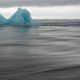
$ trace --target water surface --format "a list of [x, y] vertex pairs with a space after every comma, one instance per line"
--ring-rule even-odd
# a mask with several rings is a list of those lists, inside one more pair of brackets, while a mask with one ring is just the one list
[[78, 80], [80, 72], [80, 66], [79, 68], [80, 62], [80, 27], [74, 26], [75, 27], [71, 26], [66, 27], [62, 26], [42, 26], [29, 28], [23, 27], [16, 27], [11, 26], [7, 27], [0, 27], [0, 79], [3, 80], [54, 80], [52, 79], [57, 80], [76, 80], [76, 79]]

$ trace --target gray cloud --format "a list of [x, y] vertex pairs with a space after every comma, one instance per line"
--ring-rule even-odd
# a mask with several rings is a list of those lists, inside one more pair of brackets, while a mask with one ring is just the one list
[[64, 5], [80, 5], [80, 0], [0, 0], [0, 7], [9, 7], [22, 6], [51, 6]]

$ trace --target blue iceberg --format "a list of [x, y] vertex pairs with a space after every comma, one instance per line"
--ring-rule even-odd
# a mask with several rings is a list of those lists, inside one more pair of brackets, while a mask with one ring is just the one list
[[8, 25], [21, 26], [34, 26], [38, 25], [38, 22], [37, 21], [32, 19], [31, 15], [28, 10], [19, 8], [18, 9], [9, 19], [5, 19], [4, 17], [0, 16], [0, 24], [3, 25]]

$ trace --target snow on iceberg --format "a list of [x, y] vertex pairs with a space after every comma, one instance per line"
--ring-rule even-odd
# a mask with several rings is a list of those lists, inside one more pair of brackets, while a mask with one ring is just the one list
[[4, 17], [0, 15], [0, 25], [8, 25], [21, 26], [34, 26], [38, 25], [38, 22], [37, 21], [32, 19], [31, 15], [28, 10], [19, 8], [18, 9], [9, 19], [5, 19]]

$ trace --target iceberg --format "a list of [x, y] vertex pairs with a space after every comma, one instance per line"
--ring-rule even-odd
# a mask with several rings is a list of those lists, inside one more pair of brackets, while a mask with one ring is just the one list
[[0, 25], [7, 25], [20, 26], [34, 26], [38, 25], [38, 22], [35, 20], [33, 20], [29, 11], [25, 9], [18, 8], [18, 9], [9, 19], [5, 19], [4, 17], [0, 15]]
[[31, 15], [28, 10], [19, 8], [18, 9], [13, 15], [13, 16], [10, 17], [7, 24], [10, 25], [18, 25], [21, 26], [19, 25], [23, 26], [21, 25], [26, 26], [30, 26], [37, 25], [37, 22], [36, 21], [32, 19]]

